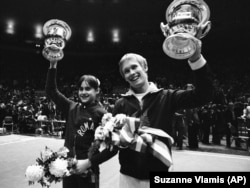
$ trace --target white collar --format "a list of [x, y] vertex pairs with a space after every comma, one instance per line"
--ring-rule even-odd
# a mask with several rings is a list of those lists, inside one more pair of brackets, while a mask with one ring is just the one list
[[[149, 86], [146, 92], [145, 91], [145, 95], [148, 93], [154, 93], [160, 91], [158, 90], [162, 90], [163, 89], [158, 89], [156, 85], [152, 82], [149, 82]], [[127, 96], [136, 95], [136, 93], [130, 88], [127, 93], [126, 93], [121, 96]]]

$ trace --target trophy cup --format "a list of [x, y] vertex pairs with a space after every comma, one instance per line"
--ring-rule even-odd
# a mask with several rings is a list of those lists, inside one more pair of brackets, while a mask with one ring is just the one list
[[70, 39], [71, 35], [71, 29], [68, 25], [68, 24], [61, 20], [55, 19], [51, 19], [44, 24], [43, 28], [43, 32], [45, 36], [44, 47], [42, 53], [45, 58], [50, 61], [57, 61], [61, 60], [64, 56], [63, 50], [66, 44], [66, 41]]
[[166, 11], [166, 17], [167, 23], [165, 26], [161, 21], [160, 27], [163, 33], [166, 38], [163, 43], [163, 51], [170, 57], [176, 59], [186, 59], [192, 56], [196, 50], [196, 45], [193, 39], [195, 38], [200, 39], [207, 35], [207, 34], [211, 28], [211, 23], [209, 20], [210, 15], [210, 11], [208, 5], [202, 0], [174, 0], [168, 7]]

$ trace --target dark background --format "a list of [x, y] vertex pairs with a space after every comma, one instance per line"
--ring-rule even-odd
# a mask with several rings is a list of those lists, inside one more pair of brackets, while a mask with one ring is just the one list
[[[167, 76], [174, 79], [175, 73], [186, 75], [190, 73], [186, 61], [172, 59], [165, 55], [162, 49], [162, 44], [165, 39], [160, 29], [160, 22], [166, 23], [165, 14], [167, 7], [173, 0], [1, 0], [0, 13], [0, 79], [3, 80], [37, 79], [44, 80], [49, 63], [42, 57], [41, 52], [43, 45], [43, 39], [36, 39], [34, 36], [34, 24], [39, 23], [44, 24], [47, 20], [55, 18], [63, 20], [68, 23], [72, 30], [72, 36], [64, 49], [65, 55], [64, 59], [59, 63], [59, 74], [70, 79], [75, 78], [75, 76], [88, 73], [96, 75], [102, 79], [112, 76], [113, 79], [120, 78], [118, 74], [118, 61], [124, 53], [131, 52], [138, 53], [146, 57], [149, 63], [150, 71], [149, 73], [152, 79], [157, 76]], [[211, 66], [216, 76], [220, 79], [224, 79], [243, 76], [249, 72], [250, 52], [249, 44], [250, 40], [250, 31], [249, 0], [206, 0], [211, 12], [211, 16], [212, 28], [206, 37], [202, 39], [203, 45], [202, 53]], [[10, 18], [16, 21], [16, 33], [12, 35], [6, 34], [6, 20]], [[118, 27], [121, 31], [121, 40], [118, 44], [114, 44], [111, 39], [111, 30]], [[96, 40], [93, 44], [86, 42], [86, 32], [89, 27], [94, 28]]]

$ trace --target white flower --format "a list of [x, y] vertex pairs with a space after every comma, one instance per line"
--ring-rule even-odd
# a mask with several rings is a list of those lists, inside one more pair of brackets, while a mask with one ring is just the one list
[[103, 127], [109, 120], [110, 122], [113, 118], [113, 117], [111, 113], [107, 113], [103, 115], [102, 120], [102, 122], [101, 120]]
[[42, 155], [43, 161], [49, 160], [48, 159], [53, 155], [53, 151], [50, 149], [46, 147], [44, 151], [43, 150]]
[[69, 172], [67, 168], [68, 166], [68, 161], [63, 159], [58, 158], [50, 164], [49, 169], [50, 173], [57, 177], [64, 177], [64, 176], [69, 174]]
[[111, 132], [112, 132], [114, 128], [114, 124], [113, 121], [109, 121], [105, 124], [104, 129], [106, 129]]
[[39, 165], [30, 165], [32, 166], [28, 166], [26, 170], [25, 175], [28, 180], [28, 181], [35, 182], [36, 182], [42, 179], [44, 175], [43, 167]]
[[95, 131], [95, 136], [94, 134], [95, 140], [104, 140], [105, 138], [103, 132], [103, 127], [102, 126], [98, 126]]
[[68, 148], [64, 147], [63, 147], [59, 149], [57, 153], [59, 155], [57, 156], [67, 157], [67, 153], [69, 152]]

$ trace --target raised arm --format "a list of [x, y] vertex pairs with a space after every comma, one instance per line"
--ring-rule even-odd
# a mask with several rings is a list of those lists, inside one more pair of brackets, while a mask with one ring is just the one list
[[69, 109], [70, 104], [70, 100], [63, 95], [58, 89], [57, 86], [56, 78], [57, 70], [57, 61], [53, 61], [49, 63], [51, 64], [50, 65], [48, 70], [46, 83], [45, 90], [47, 95], [56, 105], [58, 109], [62, 111], [66, 114], [66, 113]]
[[188, 62], [194, 74], [194, 81], [195, 89], [187, 91], [185, 90], [176, 90], [173, 96], [176, 105], [176, 109], [185, 108], [191, 108], [203, 105], [209, 102], [212, 98], [213, 89], [212, 84], [211, 73], [208, 65], [206, 61], [202, 55], [201, 54], [201, 41], [197, 39], [196, 43], [197, 45], [197, 49], [195, 53], [192, 57], [189, 58]]

